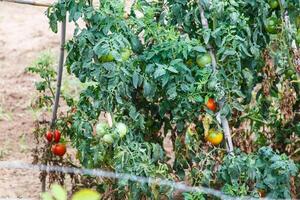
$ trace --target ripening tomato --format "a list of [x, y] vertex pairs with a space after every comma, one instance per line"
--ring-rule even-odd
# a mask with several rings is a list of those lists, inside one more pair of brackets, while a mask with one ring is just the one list
[[263, 189], [259, 189], [258, 192], [260, 197], [262, 198], [266, 197], [266, 191]]
[[55, 130], [53, 134], [54, 138], [54, 142], [57, 143], [60, 141], [61, 135], [60, 131], [59, 130]]
[[203, 55], [197, 57], [196, 62], [199, 67], [205, 67], [207, 65], [212, 63], [212, 59], [210, 55], [210, 54], [207, 53]]
[[270, 0], [269, 3], [269, 5], [271, 8], [273, 10], [277, 8], [278, 8], [279, 5], [278, 0]]
[[50, 131], [46, 133], [45, 136], [45, 137], [49, 143], [52, 142], [53, 138], [53, 133]]
[[218, 145], [222, 142], [223, 138], [223, 135], [221, 131], [217, 131], [214, 129], [210, 129], [208, 132], [208, 134], [206, 138], [205, 137], [206, 141], [207, 141], [214, 145]]
[[66, 145], [64, 144], [56, 144], [52, 146], [51, 150], [54, 155], [61, 156], [61, 157], [64, 156], [65, 152], [66, 154]]
[[119, 135], [121, 139], [122, 138], [127, 134], [128, 130], [127, 126], [123, 123], [120, 122], [116, 124], [116, 131]]
[[107, 134], [105, 135], [104, 135], [102, 139], [105, 143], [109, 144], [113, 144], [114, 143], [114, 139], [112, 134]]
[[278, 31], [278, 23], [279, 25], [278, 20], [276, 17], [271, 17], [267, 19], [266, 24], [266, 28], [267, 32], [271, 33], [272, 34], [276, 34]]
[[217, 104], [213, 98], [209, 98], [206, 104], [207, 108], [212, 111], [215, 112], [217, 108]]

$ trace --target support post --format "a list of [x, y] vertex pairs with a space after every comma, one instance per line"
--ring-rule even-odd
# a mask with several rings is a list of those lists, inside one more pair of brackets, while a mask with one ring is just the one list
[[57, 76], [57, 86], [56, 90], [55, 101], [53, 106], [51, 124], [50, 123], [51, 128], [53, 128], [55, 124], [55, 122], [57, 118], [57, 112], [59, 104], [60, 95], [61, 89], [61, 85], [63, 72], [64, 58], [64, 48], [65, 44], [66, 28], [66, 18], [62, 21], [61, 30], [61, 39], [60, 52], [58, 69]]
[[[50, 128], [53, 129], [57, 118], [57, 112], [59, 104], [59, 101], [61, 89], [62, 76], [63, 72], [64, 60], [64, 51], [66, 32], [66, 18], [62, 21], [61, 28], [61, 39], [60, 50], [59, 63], [57, 71], [57, 86], [56, 90], [55, 101], [53, 107], [52, 114], [52, 118], [50, 124]], [[46, 174], [42, 180], [41, 179], [41, 184], [42, 192], [45, 192], [46, 190]], [[42, 163], [46, 165], [48, 163]]]

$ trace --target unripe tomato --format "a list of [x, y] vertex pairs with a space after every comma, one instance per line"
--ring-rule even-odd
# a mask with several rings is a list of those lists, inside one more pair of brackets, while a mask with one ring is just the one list
[[56, 144], [54, 145], [53, 145], [51, 150], [54, 155], [61, 156], [61, 157], [64, 156], [65, 152], [66, 154], [66, 145], [64, 144]]
[[113, 144], [114, 143], [114, 139], [112, 134], [107, 134], [105, 135], [104, 135], [102, 139], [105, 143], [109, 144]]
[[126, 48], [122, 50], [121, 53], [121, 57], [123, 62], [127, 61], [131, 55], [131, 50]]
[[208, 134], [206, 138], [205, 137], [206, 141], [207, 141], [214, 145], [218, 145], [222, 142], [223, 138], [223, 135], [221, 131], [217, 131], [214, 129], [210, 129], [208, 132]]
[[99, 61], [103, 63], [107, 62], [111, 62], [114, 61], [114, 58], [112, 54], [110, 53], [107, 55], [106, 55], [99, 57]]
[[211, 54], [206, 53], [206, 54], [199, 56], [197, 56], [196, 62], [199, 67], [205, 67], [207, 65], [212, 63], [212, 59], [210, 55]]
[[206, 104], [207, 108], [212, 111], [215, 112], [217, 107], [217, 104], [213, 98], [209, 98]]
[[49, 143], [52, 142], [53, 138], [53, 133], [50, 131], [46, 133], [45, 136], [45, 137]]
[[128, 131], [127, 126], [123, 123], [120, 122], [116, 124], [116, 131], [119, 135], [121, 139], [122, 138], [126, 135]]
[[269, 5], [273, 11], [275, 9], [279, 6], [278, 0], [270, 0], [269, 3]]
[[54, 142], [57, 143], [60, 141], [61, 135], [60, 131], [59, 130], [55, 130], [53, 134], [54, 138]]
[[267, 32], [271, 33], [272, 34], [276, 34], [278, 31], [278, 19], [275, 17], [271, 17], [267, 19], [266, 24], [266, 28]]
[[295, 23], [297, 28], [300, 28], [300, 15], [296, 17], [296, 22]]
[[285, 73], [287, 77], [291, 77], [296, 73], [291, 69], [290, 69]]
[[298, 29], [296, 36], [296, 40], [297, 44], [300, 44], [300, 29]]
[[106, 134], [109, 127], [107, 123], [101, 122], [97, 124], [96, 127], [96, 131], [97, 135], [102, 136]]

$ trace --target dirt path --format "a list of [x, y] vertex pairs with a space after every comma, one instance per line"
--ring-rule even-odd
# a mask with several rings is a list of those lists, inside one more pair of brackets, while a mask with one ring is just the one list
[[[47, 18], [44, 14], [45, 8], [0, 2], [0, 131], [0, 161], [18, 160], [31, 163], [31, 142], [33, 138], [31, 134], [33, 127], [33, 115], [30, 111], [30, 106], [34, 93], [34, 82], [38, 79], [30, 74], [24, 73], [26, 67], [31, 64], [41, 52], [45, 50], [51, 50], [56, 56], [59, 48], [59, 36], [52, 33], [49, 29]], [[39, 199], [40, 187], [38, 173], [34, 172], [18, 170], [4, 170], [0, 169], [0, 198], [22, 198]]]

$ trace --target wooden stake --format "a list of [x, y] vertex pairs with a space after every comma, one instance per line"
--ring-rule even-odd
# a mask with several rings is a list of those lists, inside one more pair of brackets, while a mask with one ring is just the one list
[[61, 89], [62, 76], [63, 72], [64, 58], [64, 48], [65, 44], [66, 28], [66, 18], [62, 21], [61, 30], [61, 38], [60, 53], [58, 69], [57, 75], [58, 73], [57, 80], [57, 85], [55, 99], [54, 106], [53, 104], [52, 116], [51, 125], [50, 123], [51, 128], [53, 128], [55, 124], [55, 122], [57, 118], [57, 112], [59, 104], [60, 95]]
[[[56, 90], [55, 101], [53, 107], [52, 114], [52, 118], [50, 124], [51, 129], [53, 129], [57, 118], [57, 112], [59, 104], [59, 101], [61, 89], [62, 76], [63, 72], [64, 60], [64, 48], [65, 44], [66, 28], [66, 18], [62, 21], [61, 30], [61, 41], [60, 50], [59, 65], [57, 71], [58, 76], [57, 79], [57, 86]], [[44, 178], [41, 180], [41, 184], [42, 192], [45, 192], [46, 188], [46, 179], [47, 173]], [[46, 165], [48, 164], [46, 163], [42, 163]]]

